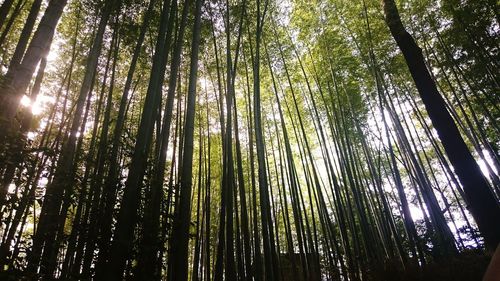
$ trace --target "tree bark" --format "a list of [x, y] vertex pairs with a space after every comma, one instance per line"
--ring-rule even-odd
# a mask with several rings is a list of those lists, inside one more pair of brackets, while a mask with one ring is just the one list
[[16, 46], [16, 48], [9, 65], [9, 69], [17, 67], [21, 61], [25, 51], [34, 26], [36, 20], [40, 9], [42, 0], [34, 0], [27, 18], [20, 36], [20, 38]]
[[[172, 247], [169, 257], [169, 261], [172, 265], [169, 279], [177, 281], [184, 281], [188, 279], [188, 260], [189, 228], [191, 220], [191, 203], [192, 181], [193, 148], [194, 130], [194, 123], [196, 103], [197, 74], [198, 70], [198, 58], [200, 42], [201, 8], [203, 0], [196, 0], [196, 7], [191, 50], [190, 75], [189, 81], [185, 122], [184, 133], [185, 134], [183, 148], [182, 169], [180, 179], [180, 198], [177, 215], [174, 221], [174, 225], [172, 235]], [[190, 1], [186, 1], [184, 5], [189, 5]]]

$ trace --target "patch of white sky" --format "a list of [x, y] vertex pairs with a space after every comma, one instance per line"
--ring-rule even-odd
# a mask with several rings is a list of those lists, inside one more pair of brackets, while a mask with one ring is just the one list
[[271, 15], [275, 21], [276, 20], [281, 26], [289, 26], [290, 22], [293, 5], [290, 0], [284, 0], [279, 2], [275, 8], [277, 13], [275, 18], [274, 15]]

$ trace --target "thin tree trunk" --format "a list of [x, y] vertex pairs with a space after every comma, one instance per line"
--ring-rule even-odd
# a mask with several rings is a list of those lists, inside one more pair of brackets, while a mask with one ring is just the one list
[[36, 20], [41, 6], [42, 0], [34, 0], [20, 36], [20, 38], [16, 46], [16, 48], [9, 65], [9, 69], [17, 67], [21, 61], [25, 51], [34, 26]]
[[[188, 278], [188, 261], [189, 227], [191, 219], [191, 202], [192, 180], [193, 149], [194, 135], [194, 121], [195, 117], [198, 67], [198, 58], [200, 43], [201, 9], [203, 2], [202, 0], [196, 0], [194, 27], [193, 25], [193, 36], [191, 50], [191, 56], [189, 82], [187, 100], [186, 117], [184, 125], [184, 133], [185, 135], [183, 144], [182, 169], [180, 179], [180, 199], [178, 209], [179, 211], [174, 220], [174, 225], [171, 240], [172, 242], [169, 257], [169, 263], [173, 263], [169, 275], [170, 280], [186, 281]], [[190, 4], [187, 0], [185, 5]]]

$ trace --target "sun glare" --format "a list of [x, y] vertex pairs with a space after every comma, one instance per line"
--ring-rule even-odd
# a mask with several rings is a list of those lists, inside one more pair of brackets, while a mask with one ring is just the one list
[[22, 106], [27, 107], [31, 106], [31, 99], [25, 95], [23, 95], [22, 99], [21, 97], [21, 102], [20, 102]]
[[43, 110], [43, 109], [40, 102], [39, 103], [39, 99], [37, 99], [32, 105], [32, 106], [31, 110], [33, 115], [37, 115], [41, 113]]
[[41, 95], [34, 101], [31, 100], [28, 96], [24, 95], [21, 99], [20, 103], [22, 107], [31, 108], [32, 115], [38, 115], [43, 112], [44, 109], [43, 104], [44, 103], [52, 101], [53, 98], [51, 97]]

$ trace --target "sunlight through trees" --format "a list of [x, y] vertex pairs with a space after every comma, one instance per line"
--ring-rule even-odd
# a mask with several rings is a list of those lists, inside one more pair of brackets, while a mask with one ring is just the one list
[[492, 1], [298, 0], [206, 0], [2, 0], [0, 6], [0, 280], [299, 280], [481, 280], [492, 254], [500, 242], [500, 67], [498, 2]]

